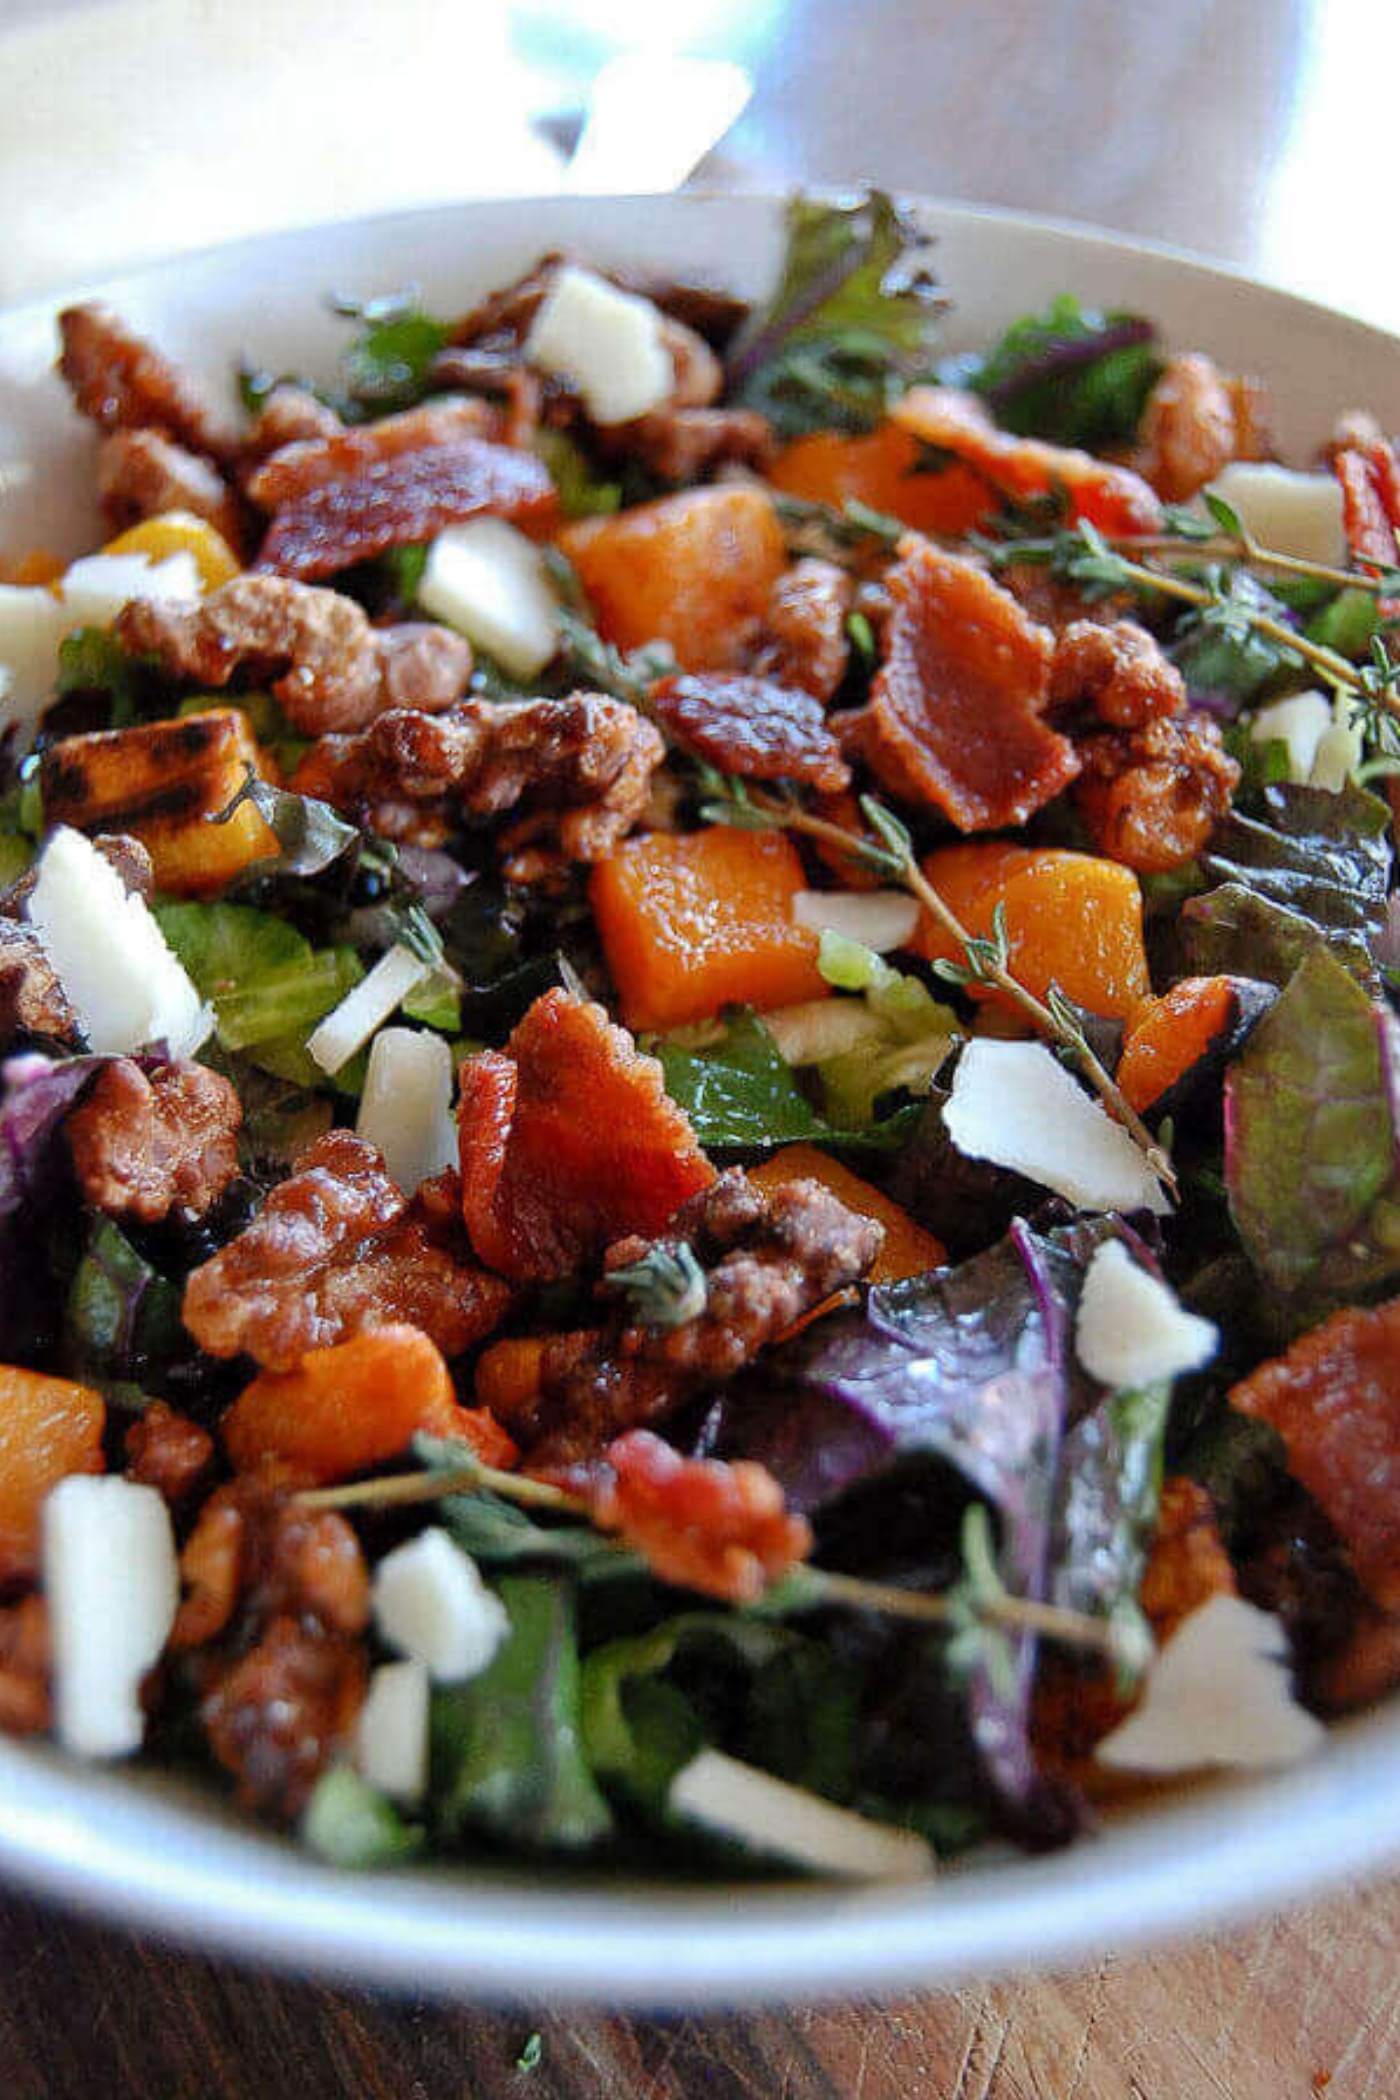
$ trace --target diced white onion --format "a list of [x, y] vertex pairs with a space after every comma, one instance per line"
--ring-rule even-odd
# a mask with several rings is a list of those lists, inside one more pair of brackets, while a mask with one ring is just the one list
[[179, 1576], [173, 1531], [165, 1501], [154, 1488], [121, 1477], [72, 1476], [60, 1481], [45, 1499], [42, 1522], [42, 1574], [52, 1642], [56, 1733], [66, 1748], [87, 1757], [121, 1756], [139, 1748], [145, 1733], [139, 1695], [142, 1679], [158, 1660], [173, 1623], [179, 1597]]
[[311, 1058], [330, 1076], [339, 1071], [374, 1032], [391, 1016], [407, 995], [430, 971], [432, 966], [399, 942], [382, 955], [371, 970], [314, 1030], [306, 1045]]

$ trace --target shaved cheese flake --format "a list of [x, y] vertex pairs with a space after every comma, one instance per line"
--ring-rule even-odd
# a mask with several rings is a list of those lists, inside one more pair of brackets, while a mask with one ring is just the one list
[[458, 1138], [452, 1112], [453, 1060], [447, 1040], [431, 1031], [385, 1027], [373, 1039], [357, 1124], [357, 1135], [377, 1148], [392, 1179], [411, 1196], [423, 1182], [455, 1162]]
[[876, 891], [864, 893], [799, 891], [793, 900], [793, 917], [799, 924], [819, 932], [829, 930], [881, 954], [910, 945], [920, 917], [918, 903], [903, 891]]
[[56, 677], [58, 647], [71, 622], [58, 597], [47, 588], [0, 585], [0, 731], [13, 725], [28, 728], [51, 698]]
[[42, 1570], [53, 1652], [56, 1733], [66, 1748], [87, 1757], [120, 1756], [141, 1747], [145, 1720], [139, 1697], [142, 1679], [159, 1659], [174, 1620], [180, 1589], [174, 1536], [166, 1503], [154, 1488], [118, 1477], [71, 1476], [59, 1482], [43, 1503]]
[[484, 1583], [474, 1560], [440, 1527], [430, 1527], [383, 1558], [376, 1571], [372, 1590], [376, 1625], [385, 1642], [425, 1668], [436, 1682], [457, 1683], [474, 1677], [487, 1666], [509, 1631], [510, 1619], [500, 1599]]
[[1347, 559], [1341, 485], [1331, 473], [1307, 473], [1264, 462], [1231, 462], [1209, 486], [1209, 491], [1229, 504], [1256, 542], [1270, 551], [1325, 565], [1340, 565]]
[[1275, 741], [1283, 743], [1287, 750], [1289, 782], [1307, 785], [1321, 742], [1333, 724], [1333, 711], [1329, 700], [1319, 691], [1311, 690], [1287, 696], [1260, 709], [1250, 723], [1250, 742], [1262, 745]]
[[1326, 1736], [1322, 1724], [1292, 1699], [1287, 1634], [1278, 1619], [1236, 1596], [1218, 1593], [1186, 1618], [1160, 1652], [1150, 1672], [1142, 1701], [1132, 1714], [1097, 1746], [1097, 1761], [1119, 1770], [1167, 1774], [1213, 1767], [1259, 1768], [1293, 1763], [1317, 1750]]
[[559, 607], [540, 549], [516, 528], [500, 518], [482, 518], [445, 529], [431, 544], [416, 598], [422, 609], [461, 632], [477, 647], [487, 652], [512, 677], [529, 680], [554, 656], [559, 642]]
[[670, 1810], [763, 1855], [780, 1858], [808, 1872], [858, 1880], [908, 1881], [925, 1878], [935, 1872], [935, 1858], [926, 1841], [914, 1833], [877, 1823], [717, 1750], [704, 1749], [677, 1773], [668, 1792]]
[[30, 919], [91, 1048], [99, 1053], [124, 1054], [162, 1041], [173, 1056], [189, 1056], [206, 1040], [214, 1019], [141, 897], [126, 892], [117, 873], [84, 835], [68, 827], [58, 827], [43, 850], [29, 907]]
[[1076, 1320], [1076, 1350], [1081, 1362], [1094, 1378], [1115, 1389], [1136, 1389], [1162, 1382], [1204, 1366], [1217, 1351], [1219, 1336], [1214, 1324], [1183, 1309], [1170, 1287], [1133, 1258], [1121, 1240], [1111, 1240], [1096, 1250], [1085, 1277]]
[[313, 1031], [306, 1046], [311, 1057], [328, 1076], [337, 1073], [377, 1029], [390, 1017], [410, 991], [429, 974], [433, 966], [400, 942], [384, 953], [369, 972]]
[[390, 1799], [408, 1803], [419, 1801], [427, 1788], [430, 1676], [422, 1662], [407, 1659], [381, 1665], [373, 1671], [357, 1724], [355, 1740], [355, 1765], [362, 1778]]
[[127, 603], [140, 599], [193, 605], [201, 595], [201, 579], [195, 559], [188, 550], [180, 550], [153, 564], [145, 553], [95, 554], [73, 563], [59, 582], [68, 628], [109, 625]]
[[604, 424], [629, 421], [666, 402], [675, 388], [675, 371], [663, 339], [660, 312], [651, 301], [622, 291], [591, 271], [567, 264], [557, 270], [523, 347], [526, 361], [573, 381], [593, 419]]
[[1011, 1169], [1051, 1189], [1082, 1210], [1166, 1213], [1171, 1207], [1144, 1156], [1126, 1131], [1089, 1097], [1043, 1044], [978, 1038], [968, 1043], [959, 1057], [944, 1118], [948, 1135], [963, 1154]]

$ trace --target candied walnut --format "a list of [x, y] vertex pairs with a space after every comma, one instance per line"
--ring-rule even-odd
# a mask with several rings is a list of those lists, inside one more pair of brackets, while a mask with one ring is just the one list
[[153, 429], [115, 430], [102, 440], [98, 461], [98, 496], [105, 520], [117, 531], [165, 512], [182, 511], [208, 521], [235, 550], [242, 540], [242, 517], [236, 496], [209, 460]]
[[1133, 730], [1107, 732], [1086, 738], [1078, 747], [1083, 770], [1076, 788], [1076, 802], [1097, 851], [1142, 873], [1160, 872], [1185, 864], [1200, 852], [1229, 808], [1241, 769], [1224, 749], [1219, 726], [1205, 714], [1190, 712], [1180, 717], [1158, 717]]
[[1108, 624], [1092, 620], [1074, 620], [1057, 634], [1050, 676], [1049, 703], [1052, 710], [1088, 705], [1103, 723], [1120, 728], [1136, 728], [1155, 717], [1179, 714], [1186, 708], [1186, 685], [1181, 673], [1165, 655], [1152, 635], [1133, 620], [1118, 620]]
[[601, 1528], [617, 1533], [642, 1556], [658, 1580], [712, 1595], [734, 1604], [752, 1604], [812, 1551], [812, 1532], [804, 1517], [788, 1515], [781, 1487], [760, 1463], [687, 1459], [647, 1430], [633, 1430], [614, 1440], [605, 1453], [609, 1474], [593, 1502], [593, 1517]]
[[556, 989], [535, 1000], [501, 1051], [482, 1051], [461, 1067], [459, 1111], [463, 1215], [475, 1252], [501, 1275], [523, 1280], [545, 1280], [567, 1276], [623, 1232], [658, 1232], [685, 1199], [712, 1182], [715, 1176], [684, 1113], [666, 1095], [660, 1063], [639, 1053], [628, 1031], [609, 1022], [604, 1009]]
[[820, 704], [806, 692], [764, 677], [698, 673], [670, 677], [655, 684], [648, 695], [652, 711], [672, 738], [721, 770], [747, 778], [797, 780], [825, 792], [838, 792], [849, 784], [851, 775], [836, 738], [826, 726]]
[[322, 798], [386, 836], [404, 836], [415, 805], [438, 821], [445, 836], [451, 809], [468, 818], [492, 817], [524, 805], [522, 817], [502, 835], [506, 873], [513, 881], [536, 881], [569, 863], [603, 860], [633, 827], [646, 806], [651, 777], [663, 761], [665, 746], [657, 730], [631, 707], [601, 694], [575, 693], [566, 698], [497, 703], [471, 699], [436, 720], [414, 710], [390, 711], [361, 736], [323, 739], [304, 759], [292, 783], [299, 791]]
[[1231, 1405], [1270, 1424], [1284, 1441], [1290, 1471], [1327, 1514], [1369, 1595], [1387, 1611], [1400, 1611], [1400, 1298], [1370, 1309], [1347, 1308], [1303, 1335], [1282, 1356], [1262, 1364], [1229, 1393]]
[[316, 1781], [338, 1748], [348, 1741], [364, 1697], [367, 1675], [366, 1653], [360, 1644], [308, 1633], [290, 1619], [274, 1619], [258, 1643], [221, 1673], [200, 1703], [200, 1717], [213, 1755], [237, 1780], [237, 1797], [243, 1805], [285, 1820], [293, 1820], [305, 1806]]
[[1223, 375], [1210, 358], [1196, 351], [1171, 358], [1151, 391], [1139, 429], [1134, 464], [1165, 501], [1187, 501], [1233, 460], [1267, 458], [1269, 450], [1263, 389], [1258, 382]]
[[398, 546], [430, 539], [445, 527], [485, 515], [501, 516], [524, 526], [545, 526], [553, 519], [556, 503], [553, 481], [543, 464], [531, 453], [479, 439], [465, 439], [374, 461], [341, 478], [316, 487], [276, 510], [258, 555], [257, 568], [308, 582], [328, 576]]
[[999, 430], [979, 396], [953, 387], [915, 386], [896, 404], [891, 420], [919, 440], [951, 454], [1017, 504], [1058, 493], [1062, 495], [1072, 519], [1087, 521], [1110, 535], [1150, 532], [1159, 529], [1162, 509], [1151, 486], [1133, 469], [1104, 461], [1088, 453]]
[[830, 1191], [814, 1181], [795, 1181], [764, 1192], [733, 1168], [682, 1205], [659, 1242], [630, 1238], [607, 1250], [607, 1271], [631, 1265], [653, 1250], [688, 1245], [706, 1272], [706, 1303], [695, 1315], [668, 1330], [624, 1325], [543, 1337], [523, 1347], [506, 1342], [485, 1353], [478, 1366], [477, 1395], [525, 1446], [532, 1467], [592, 1459], [622, 1430], [663, 1419], [697, 1394], [734, 1374], [810, 1312], [869, 1271], [884, 1236], [880, 1225], [847, 1209]]
[[[1376, 429], [1372, 434], [1363, 428], [1354, 430], [1350, 442], [1333, 451], [1332, 466], [1342, 490], [1345, 535], [1351, 555], [1359, 566], [1371, 569], [1393, 567], [1400, 556], [1400, 464], [1393, 444]], [[1380, 611], [1387, 616], [1394, 616], [1400, 605], [1394, 597], [1381, 601]]]
[[563, 406], [565, 422], [574, 420], [575, 407], [570, 392], [556, 376], [536, 373], [517, 361], [517, 353], [482, 348], [450, 346], [437, 354], [429, 371], [434, 385], [475, 394], [491, 404], [495, 426], [486, 432], [508, 446], [530, 448], [542, 423], [554, 424]]
[[1400, 1615], [1385, 1614], [1364, 1601], [1345, 1641], [1334, 1652], [1318, 1660], [1308, 1672], [1307, 1691], [1310, 1701], [1330, 1713], [1342, 1713], [1370, 1704], [1400, 1684]]
[[122, 609], [113, 631], [130, 653], [157, 657], [168, 671], [206, 686], [224, 688], [238, 670], [271, 682], [271, 691], [295, 727], [310, 735], [358, 729], [396, 702], [406, 683], [419, 694], [419, 708], [446, 708], [461, 696], [472, 668], [470, 645], [446, 629], [427, 630], [438, 638], [425, 646], [423, 625], [412, 623], [406, 638], [396, 629], [374, 630], [360, 606], [341, 594], [266, 575], [236, 577], [190, 608], [152, 600], [135, 600]]
[[207, 1474], [214, 1457], [214, 1440], [207, 1431], [160, 1400], [154, 1400], [134, 1419], [125, 1436], [126, 1476], [139, 1483], [154, 1486], [166, 1501], [174, 1506], [186, 1498]]
[[488, 341], [494, 347], [517, 347], [524, 340], [565, 256], [559, 251], [548, 251], [516, 281], [489, 294], [452, 324], [447, 335], [450, 346], [473, 345]]
[[51, 1722], [50, 1676], [51, 1662], [47, 1612], [43, 1597], [33, 1592], [11, 1606], [0, 1608], [0, 1732], [16, 1735], [36, 1734], [47, 1730]]
[[849, 655], [846, 624], [853, 603], [854, 584], [847, 572], [832, 562], [808, 556], [788, 568], [773, 587], [765, 614], [764, 631], [754, 661], [755, 671], [784, 685], [798, 687], [822, 704], [829, 702], [844, 679]]
[[1043, 722], [1052, 650], [1052, 636], [1025, 616], [1013, 597], [971, 562], [916, 539], [906, 539], [887, 580], [894, 604], [885, 637], [885, 656], [866, 707], [840, 719], [847, 751], [863, 759], [886, 789], [908, 801], [938, 809], [962, 831], [995, 830], [1023, 822], [1062, 790], [1080, 769], [1074, 746]]
[[172, 1215], [187, 1221], [204, 1217], [223, 1195], [238, 1173], [237, 1139], [243, 1113], [235, 1087], [224, 1077], [195, 1062], [181, 1059], [148, 1072], [133, 1060], [121, 1056], [106, 1064], [80, 1104], [66, 1118], [65, 1131], [78, 1184], [86, 1203], [110, 1216], [152, 1225]]
[[370, 1610], [370, 1580], [357, 1537], [347, 1519], [336, 1511], [308, 1511], [299, 1507], [277, 1480], [267, 1475], [249, 1474], [217, 1488], [204, 1505], [179, 1558], [183, 1594], [170, 1642], [179, 1649], [205, 1645], [226, 1631], [240, 1608], [246, 1623], [238, 1630], [246, 1638], [273, 1617], [290, 1617], [312, 1631], [352, 1637], [366, 1629]]
[[371, 465], [424, 449], [494, 434], [495, 417], [482, 400], [441, 397], [404, 412], [348, 429], [338, 425], [331, 431], [296, 439], [265, 456], [244, 482], [247, 496], [264, 511], [275, 511], [328, 484], [359, 473]]
[[310, 1349], [331, 1346], [369, 1327], [401, 1322], [422, 1329], [450, 1359], [476, 1343], [500, 1321], [509, 1299], [507, 1287], [470, 1264], [452, 1219], [431, 1191], [408, 1201], [388, 1176], [377, 1150], [346, 1131], [336, 1128], [317, 1140], [300, 1158], [291, 1177], [274, 1189], [249, 1227], [187, 1278], [184, 1322], [202, 1348], [218, 1358], [246, 1353], [267, 1369], [288, 1370]]
[[240, 458], [245, 467], [255, 464], [288, 445], [332, 436], [346, 428], [340, 415], [308, 389], [286, 382], [276, 385], [267, 396], [244, 434], [240, 448]]
[[652, 411], [625, 424], [607, 426], [602, 435], [602, 447], [609, 457], [635, 461], [660, 481], [689, 485], [721, 465], [738, 465], [762, 472], [776, 456], [777, 443], [769, 421], [755, 410], [666, 406]]
[[221, 461], [230, 457], [235, 443], [189, 376], [127, 326], [118, 315], [97, 302], [68, 308], [58, 316], [62, 347], [58, 368], [71, 389], [79, 410], [105, 431], [121, 429], [155, 429], [195, 451]]
[[27, 926], [0, 915], [0, 1048], [7, 1047], [17, 1036], [33, 1034], [72, 1044], [78, 1040], [77, 1022], [54, 969], [38, 937]]

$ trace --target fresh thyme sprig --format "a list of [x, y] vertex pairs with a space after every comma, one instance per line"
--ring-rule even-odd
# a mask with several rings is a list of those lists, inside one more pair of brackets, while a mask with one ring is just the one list
[[687, 1241], [660, 1242], [649, 1248], [636, 1262], [609, 1270], [602, 1280], [601, 1290], [626, 1296], [629, 1317], [638, 1324], [657, 1329], [671, 1329], [699, 1316], [707, 1304], [707, 1286], [704, 1271]]
[[812, 814], [798, 804], [734, 780], [725, 782], [726, 792], [707, 801], [700, 812], [706, 820], [751, 829], [784, 828], [819, 840], [907, 889], [962, 952], [962, 962], [942, 961], [934, 965], [946, 981], [999, 991], [1014, 1002], [1041, 1033], [1059, 1044], [1073, 1059], [1103, 1103], [1139, 1146], [1155, 1176], [1173, 1197], [1177, 1192], [1177, 1180], [1165, 1151], [1133, 1109], [1093, 1049], [1071, 1007], [1053, 986], [1044, 1001], [1012, 974], [1005, 917], [994, 913], [991, 936], [973, 935], [920, 868], [907, 827], [872, 796], [861, 797], [861, 810], [876, 837], [870, 839]]

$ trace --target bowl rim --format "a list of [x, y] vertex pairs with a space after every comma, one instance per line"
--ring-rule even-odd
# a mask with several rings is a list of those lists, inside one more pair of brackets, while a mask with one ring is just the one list
[[[351, 1874], [329, 1868], [262, 1831], [193, 1815], [182, 1801], [39, 1747], [0, 1740], [0, 1872], [29, 1889], [111, 1923], [281, 1967], [438, 1994], [509, 2003], [595, 2002], [654, 2008], [732, 2007], [876, 1994], [1079, 1961], [1232, 1922], [1400, 1864], [1400, 1731], [1381, 1709], [1333, 1731], [1325, 1757], [1286, 1773], [1186, 1793], [1066, 1854], [960, 1866], [913, 1888], [851, 1889], [827, 1883], [721, 1884], [695, 1891], [662, 1882], [532, 1886], [467, 1861], [428, 1871]], [[317, 235], [392, 237], [393, 231], [583, 203], [579, 198], [544, 195], [441, 203], [247, 235], [51, 289], [0, 309], [0, 329], [50, 319], [62, 305], [97, 294], [114, 299], [169, 271], [221, 264], [230, 270]], [[1400, 353], [1400, 337], [1358, 315], [1259, 278], [1243, 268], [1173, 245], [1063, 218], [903, 191], [900, 200], [938, 225], [995, 226], [1110, 256], [1156, 258], [1196, 278], [1239, 288]], [[788, 192], [694, 189], [663, 200], [773, 215]], [[585, 200], [602, 212], [654, 209], [663, 199], [637, 194]], [[850, 185], [804, 185], [805, 194], [852, 195]]]

